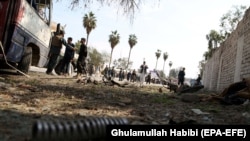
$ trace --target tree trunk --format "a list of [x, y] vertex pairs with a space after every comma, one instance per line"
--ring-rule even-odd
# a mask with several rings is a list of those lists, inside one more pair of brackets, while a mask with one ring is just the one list
[[130, 47], [129, 55], [128, 60], [127, 67], [126, 67], [128, 70], [129, 62], [131, 53], [131, 49], [133, 48]]
[[90, 34], [87, 34], [86, 45], [87, 46], [88, 45], [89, 35]]
[[111, 60], [112, 60], [113, 48], [111, 50], [110, 60], [109, 65], [109, 70], [110, 68]]
[[170, 79], [171, 71], [171, 67], [170, 65], [169, 72], [169, 77]]
[[157, 69], [158, 57], [157, 59], [155, 69], [156, 71]]
[[164, 73], [165, 65], [165, 61], [164, 59], [163, 70], [163, 75]]

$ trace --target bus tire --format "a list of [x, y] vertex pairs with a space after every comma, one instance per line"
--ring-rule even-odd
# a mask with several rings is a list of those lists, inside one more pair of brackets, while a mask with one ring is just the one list
[[29, 71], [30, 66], [32, 61], [32, 47], [25, 47], [24, 49], [24, 53], [21, 60], [18, 64], [18, 67], [17, 68], [24, 73], [28, 73]]

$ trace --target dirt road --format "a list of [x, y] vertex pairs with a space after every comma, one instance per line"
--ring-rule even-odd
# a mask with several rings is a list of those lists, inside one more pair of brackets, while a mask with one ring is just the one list
[[[96, 85], [91, 83], [88, 84], [76, 83], [77, 80], [71, 77], [46, 75], [44, 72], [30, 72], [30, 78], [20, 75], [1, 73], [0, 76], [0, 140], [7, 141], [30, 141], [32, 137], [32, 125], [38, 120], [50, 121], [61, 120], [76, 120], [91, 116], [96, 117], [120, 117], [128, 119], [129, 124], [176, 124], [180, 123], [193, 124], [249, 124], [250, 115], [249, 111], [250, 107], [247, 103], [243, 105], [223, 105], [216, 101], [200, 101], [197, 97], [194, 99], [187, 98], [187, 94], [177, 95], [163, 87], [163, 93], [159, 92], [159, 87], [148, 85], [142, 88], [135, 86], [126, 87], [108, 86], [101, 84]], [[192, 95], [208, 95], [211, 94], [202, 90]]]

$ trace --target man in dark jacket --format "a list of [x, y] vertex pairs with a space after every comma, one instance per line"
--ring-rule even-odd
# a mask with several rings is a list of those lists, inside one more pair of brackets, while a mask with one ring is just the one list
[[143, 84], [145, 80], [145, 76], [147, 72], [148, 66], [147, 66], [145, 61], [143, 61], [143, 63], [140, 67], [140, 74], [141, 72], [140, 77], [140, 87], [143, 87]]
[[178, 85], [184, 86], [182, 85], [184, 85], [185, 73], [185, 69], [183, 66], [183, 69], [179, 71], [178, 76]]
[[78, 60], [77, 61], [77, 77], [78, 77], [82, 76], [80, 75], [84, 73], [87, 74], [86, 67], [86, 63], [85, 61], [87, 57], [87, 52], [88, 54], [87, 50], [87, 46], [85, 44], [86, 40], [85, 38], [81, 38], [81, 44], [79, 52]]
[[75, 52], [74, 44], [72, 42], [73, 38], [72, 40], [72, 37], [69, 37], [67, 41], [67, 46], [66, 44], [65, 48], [66, 46], [64, 56], [62, 61], [61, 72], [60, 70], [61, 74], [62, 75], [67, 73], [69, 68], [68, 67], [70, 63], [71, 62], [73, 61]]

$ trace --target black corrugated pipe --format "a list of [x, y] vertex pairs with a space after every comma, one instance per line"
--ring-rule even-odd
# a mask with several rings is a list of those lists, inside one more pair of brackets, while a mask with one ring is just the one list
[[43, 121], [39, 120], [34, 123], [32, 129], [32, 141], [91, 141], [96, 141], [105, 140], [106, 136], [106, 126], [109, 125], [123, 125], [128, 124], [128, 120], [125, 118], [105, 117], [88, 117], [83, 119], [71, 121], [72, 120], [64, 121]]

